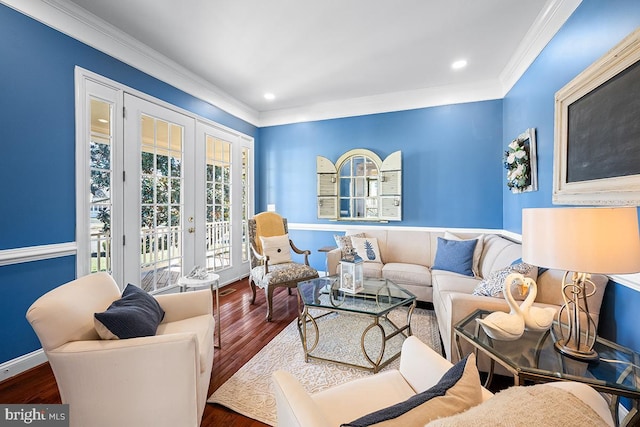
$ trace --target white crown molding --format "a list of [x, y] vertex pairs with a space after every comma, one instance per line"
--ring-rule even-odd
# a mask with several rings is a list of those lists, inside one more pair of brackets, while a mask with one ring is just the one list
[[543, 11], [536, 19], [498, 79], [455, 86], [443, 86], [335, 101], [287, 109], [259, 112], [242, 103], [210, 83], [107, 23], [67, 0], [0, 0], [4, 4], [47, 25], [188, 93], [256, 126], [270, 126], [293, 123], [372, 114], [503, 98], [581, 2], [581, 0], [549, 0]]
[[322, 103], [296, 108], [260, 112], [260, 127], [280, 125], [291, 123], [331, 119], [416, 109], [443, 105], [447, 105], [503, 98], [502, 84], [497, 79], [480, 82], [452, 86], [441, 86], [408, 91], [384, 94]]
[[543, 9], [525, 35], [519, 45], [516, 51], [501, 73], [499, 78], [503, 86], [503, 92], [501, 98], [505, 96], [522, 76], [544, 48], [555, 35], [579, 5], [581, 4], [582, 0], [548, 0]]
[[174, 86], [235, 116], [256, 126], [259, 113], [180, 65], [157, 52], [75, 4], [65, 0], [0, 0], [4, 4], [48, 26], [101, 51], [158, 79]]

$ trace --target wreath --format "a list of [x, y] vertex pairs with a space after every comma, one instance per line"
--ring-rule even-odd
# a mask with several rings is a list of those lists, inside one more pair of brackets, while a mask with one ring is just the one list
[[526, 139], [515, 139], [509, 144], [508, 149], [504, 154], [504, 166], [507, 171], [507, 186], [514, 192], [522, 191], [527, 187], [531, 185], [529, 148], [525, 143]]

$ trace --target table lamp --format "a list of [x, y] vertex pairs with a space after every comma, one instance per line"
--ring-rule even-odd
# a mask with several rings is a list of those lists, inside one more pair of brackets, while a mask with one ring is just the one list
[[595, 286], [590, 279], [590, 274], [624, 274], [640, 272], [640, 241], [637, 210], [635, 207], [613, 207], [591, 208], [571, 207], [573, 208], [546, 208], [522, 209], [522, 258], [524, 262], [538, 266], [566, 271], [562, 283], [562, 292], [564, 303], [558, 312], [559, 337], [555, 344], [556, 349], [561, 353], [581, 361], [598, 361], [598, 354], [593, 348], [596, 338], [596, 326], [589, 314], [587, 298], [595, 292]]

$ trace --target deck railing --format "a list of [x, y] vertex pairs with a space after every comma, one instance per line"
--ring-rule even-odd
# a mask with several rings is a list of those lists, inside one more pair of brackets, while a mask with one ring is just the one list
[[[172, 284], [182, 272], [181, 259], [183, 252], [180, 227], [158, 227], [154, 229], [141, 229], [140, 239], [141, 239], [140, 261], [142, 281], [151, 274], [155, 276], [144, 286], [155, 290]], [[215, 271], [229, 266], [231, 262], [230, 254], [231, 246], [231, 225], [230, 220], [206, 223], [205, 232], [207, 267]], [[109, 232], [95, 231], [91, 233], [91, 245], [92, 257], [91, 272], [110, 271], [112, 267], [111, 252], [111, 237]], [[169, 271], [179, 270], [175, 279], [175, 274], [163, 274]]]

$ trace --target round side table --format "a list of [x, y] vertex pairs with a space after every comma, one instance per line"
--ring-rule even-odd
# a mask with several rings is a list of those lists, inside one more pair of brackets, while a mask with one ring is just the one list
[[206, 278], [198, 279], [199, 278], [180, 277], [177, 283], [180, 289], [180, 292], [184, 292], [191, 288], [195, 290], [199, 288], [210, 287], [212, 294], [215, 289], [215, 297], [216, 305], [215, 312], [217, 343], [216, 348], [221, 348], [221, 331], [220, 320], [219, 297], [219, 275], [214, 273], [208, 273]]

